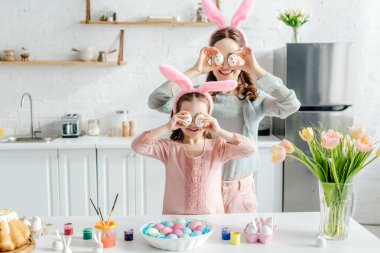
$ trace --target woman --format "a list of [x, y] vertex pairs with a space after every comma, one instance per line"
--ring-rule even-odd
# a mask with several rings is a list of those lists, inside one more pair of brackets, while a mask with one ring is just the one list
[[[247, 46], [245, 33], [232, 25], [228, 27], [220, 27], [210, 37], [209, 46], [202, 49], [196, 64], [183, 73], [191, 79], [203, 74], [207, 74], [207, 81], [237, 80], [238, 85], [234, 90], [227, 92], [221, 92], [213, 93], [214, 107], [212, 115], [219, 123], [222, 128], [232, 132], [241, 134], [251, 139], [256, 144], [258, 140], [258, 129], [260, 121], [266, 116], [285, 118], [299, 109], [300, 104], [294, 91], [287, 88], [280, 79], [265, 71], [258, 63], [251, 48]], [[222, 193], [225, 211], [226, 213], [239, 212], [255, 212], [257, 208], [257, 200], [254, 185], [255, 170], [259, 168], [259, 151], [252, 155], [241, 159], [231, 160], [224, 165], [222, 179]], [[166, 113], [170, 113], [172, 109], [172, 99], [180, 91], [180, 87], [171, 82], [166, 82], [159, 87], [150, 95], [148, 104], [150, 108]], [[217, 65], [214, 56], [220, 52], [226, 60], [231, 54], [240, 55], [238, 66], [230, 66], [225, 59], [222, 65]], [[243, 5], [250, 1], [244, 1], [238, 11], [249, 10]], [[210, 59], [214, 60], [210, 65]]]

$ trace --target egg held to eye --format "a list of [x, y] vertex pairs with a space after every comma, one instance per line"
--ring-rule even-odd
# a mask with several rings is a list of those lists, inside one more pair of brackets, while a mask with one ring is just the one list
[[230, 54], [228, 57], [228, 65], [233, 67], [239, 65], [239, 59], [238, 55], [234, 54]]
[[205, 117], [204, 115], [200, 114], [198, 114], [195, 119], [195, 125], [200, 128], [204, 127], [205, 126], [205, 122], [203, 122], [203, 120]]
[[185, 126], [189, 126], [191, 124], [192, 120], [192, 118], [190, 114], [187, 114], [185, 120], [184, 118], [184, 122]]
[[223, 64], [224, 62], [224, 56], [220, 53], [219, 53], [215, 55], [213, 59], [215, 64], [219, 66]]

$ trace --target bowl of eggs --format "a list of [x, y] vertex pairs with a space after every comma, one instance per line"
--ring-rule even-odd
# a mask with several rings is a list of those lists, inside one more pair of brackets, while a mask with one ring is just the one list
[[176, 251], [184, 251], [199, 247], [203, 245], [214, 231], [214, 225], [209, 222], [200, 220], [177, 218], [172, 219], [151, 221], [145, 224], [140, 228], [140, 232], [144, 239], [152, 246], [163, 250]]

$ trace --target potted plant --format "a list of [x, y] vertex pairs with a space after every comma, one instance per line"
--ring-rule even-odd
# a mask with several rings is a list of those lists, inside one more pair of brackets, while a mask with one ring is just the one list
[[292, 27], [293, 31], [293, 42], [295, 43], [299, 43], [299, 33], [298, 29], [303, 25], [309, 21], [312, 15], [311, 13], [307, 13], [302, 9], [291, 9], [285, 11], [279, 15], [278, 20], [282, 21], [282, 22], [291, 27]]

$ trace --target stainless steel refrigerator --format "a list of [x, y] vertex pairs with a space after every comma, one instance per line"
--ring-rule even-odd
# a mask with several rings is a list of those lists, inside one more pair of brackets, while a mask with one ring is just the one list
[[[282, 78], [287, 87], [294, 90], [301, 103], [299, 111], [283, 120], [277, 118], [273, 118], [273, 133], [292, 142], [309, 155], [307, 144], [300, 138], [298, 133], [301, 128], [321, 123], [329, 127], [347, 127], [353, 123], [353, 85], [355, 72], [355, 51], [353, 45], [349, 43], [302, 43], [300, 44], [288, 44], [282, 48], [275, 50], [274, 55], [274, 74]], [[304, 165], [293, 159], [287, 158], [284, 163], [283, 172], [283, 211], [319, 211], [319, 203], [318, 186], [317, 181]]]

